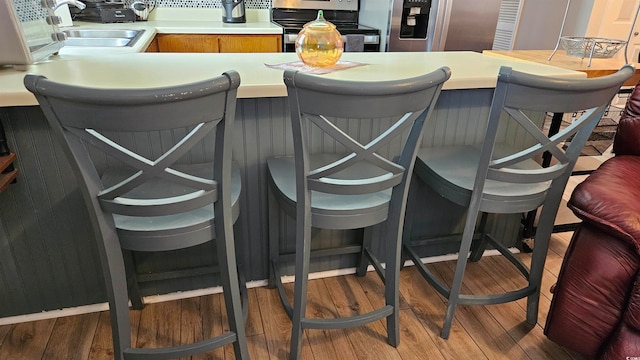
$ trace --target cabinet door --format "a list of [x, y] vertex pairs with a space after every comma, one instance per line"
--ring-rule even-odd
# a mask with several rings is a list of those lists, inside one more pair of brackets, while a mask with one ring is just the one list
[[273, 52], [281, 52], [282, 42], [281, 35], [273, 34], [266, 35], [218, 35], [219, 52], [230, 53], [250, 53]]
[[218, 35], [202, 34], [157, 34], [158, 48], [160, 52], [189, 52], [193, 53], [212, 52], [219, 52], [218, 43]]
[[145, 51], [146, 52], [159, 52], [158, 42], [157, 38], [154, 38]]

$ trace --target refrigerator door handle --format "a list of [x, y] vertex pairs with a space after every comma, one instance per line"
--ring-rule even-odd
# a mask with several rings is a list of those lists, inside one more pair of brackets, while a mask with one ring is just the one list
[[446, 42], [447, 34], [447, 30], [449, 26], [451, 10], [450, 0], [437, 0], [438, 5], [435, 14], [436, 19], [434, 24], [433, 33], [433, 40], [431, 43], [431, 49], [428, 51], [444, 51], [444, 47]]

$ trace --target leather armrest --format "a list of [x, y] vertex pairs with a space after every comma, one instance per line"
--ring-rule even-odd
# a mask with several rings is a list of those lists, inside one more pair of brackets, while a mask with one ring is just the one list
[[626, 155], [613, 157], [605, 162], [583, 182], [577, 186], [573, 192], [568, 205], [579, 218], [627, 242], [640, 254], [640, 156], [632, 156]]
[[[617, 155], [631, 155], [640, 156], [640, 115], [636, 116], [630, 117], [625, 117], [620, 120], [615, 137], [613, 147], [613, 152]], [[631, 102], [631, 99], [627, 100]]]

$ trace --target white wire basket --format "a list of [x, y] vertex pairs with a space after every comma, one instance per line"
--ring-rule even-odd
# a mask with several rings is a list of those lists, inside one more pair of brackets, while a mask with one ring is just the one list
[[562, 47], [566, 50], [568, 56], [584, 58], [612, 58], [619, 50], [625, 46], [627, 42], [623, 40], [606, 38], [586, 37], [565, 37], [560, 38]]

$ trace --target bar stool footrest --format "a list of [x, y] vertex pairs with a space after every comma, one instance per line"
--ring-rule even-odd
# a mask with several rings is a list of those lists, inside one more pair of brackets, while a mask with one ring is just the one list
[[124, 358], [127, 360], [172, 359], [195, 355], [201, 353], [213, 350], [236, 341], [237, 335], [233, 332], [228, 332], [213, 338], [195, 343], [172, 347], [158, 348], [129, 348], [124, 350]]
[[389, 316], [393, 313], [393, 308], [391, 305], [387, 305], [379, 309], [363, 314], [348, 317], [328, 319], [302, 319], [301, 322], [302, 328], [309, 329], [341, 329], [359, 326], [365, 324], [385, 318]]
[[[467, 294], [460, 294], [458, 298], [458, 303], [465, 305], [488, 305], [506, 303], [520, 299], [530, 295], [536, 292], [536, 286], [532, 285], [527, 286], [516, 290], [498, 294], [475, 295]], [[409, 257], [417, 268], [420, 273], [430, 285], [444, 297], [449, 298], [450, 288], [437, 278], [422, 262], [419, 257], [411, 247], [405, 245], [404, 247]], [[511, 261], [515, 259], [520, 265], [520, 261], [509, 252], [502, 252], [506, 249], [502, 245], [503, 249], [498, 249], [502, 254], [520, 270], [522, 270], [517, 264]], [[522, 274], [528, 279], [527, 274]], [[512, 256], [506, 255], [507, 253]], [[494, 243], [491, 238], [492, 243]]]

